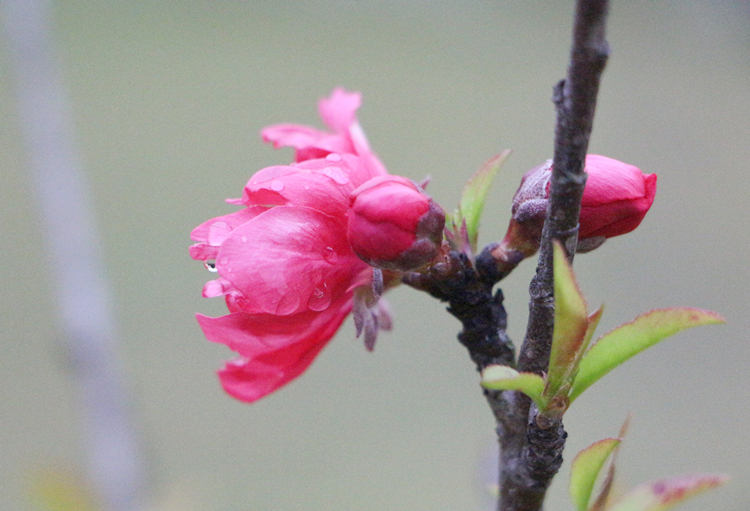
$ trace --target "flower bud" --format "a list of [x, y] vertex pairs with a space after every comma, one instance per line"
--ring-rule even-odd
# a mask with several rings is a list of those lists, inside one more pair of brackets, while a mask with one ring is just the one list
[[[642, 221], [652, 204], [655, 196], [657, 176], [643, 174], [637, 167], [600, 155], [586, 155], [585, 171], [588, 175], [583, 194], [579, 221], [578, 252], [585, 252], [595, 249], [608, 238], [624, 234], [634, 230]], [[512, 218], [504, 239], [493, 251], [493, 255], [497, 260], [517, 264], [521, 259], [532, 256], [538, 249], [549, 200], [552, 160], [531, 170], [524, 175], [520, 186], [513, 199]]]
[[363, 184], [351, 193], [347, 233], [350, 245], [354, 253], [370, 265], [388, 270], [407, 271], [418, 269], [433, 260], [438, 254], [442, 241], [445, 218], [443, 210], [419, 187], [409, 180], [400, 176], [388, 175], [373, 178]]

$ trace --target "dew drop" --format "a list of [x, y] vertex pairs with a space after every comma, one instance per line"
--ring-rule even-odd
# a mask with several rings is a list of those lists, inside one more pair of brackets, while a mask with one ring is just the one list
[[326, 247], [323, 252], [323, 257], [327, 262], [331, 264], [335, 264], [337, 262], [338, 258], [338, 257], [335, 250], [331, 247]]
[[246, 236], [242, 236], [241, 239], [242, 242], [245, 243], [248, 241], [248, 240]]
[[308, 308], [313, 311], [321, 311], [326, 309], [330, 306], [331, 300], [331, 295], [327, 284], [324, 283], [319, 286], [314, 288], [308, 301]]
[[270, 188], [272, 191], [279, 192], [283, 191], [284, 187], [284, 183], [278, 180], [275, 180], [270, 183]]
[[281, 286], [286, 292], [277, 298], [276, 301], [268, 304], [267, 312], [270, 312], [278, 315], [285, 316], [294, 313], [300, 307], [300, 297], [297, 293], [289, 292], [288, 288], [284, 285]]
[[225, 265], [228, 263], [228, 259], [229, 258], [225, 257], [220, 260], [220, 264]]
[[349, 178], [344, 171], [339, 168], [335, 167], [326, 167], [321, 172], [325, 175], [332, 179], [335, 183], [342, 185], [349, 183]]
[[216, 269], [216, 265], [215, 261], [212, 260], [208, 260], [204, 262], [204, 267], [210, 272], [215, 273], [219, 270]]
[[310, 190], [310, 186], [308, 185], [304, 185], [304, 189], [306, 190]]
[[339, 154], [335, 153], [331, 153], [326, 156], [326, 160], [332, 162], [338, 162], [342, 160], [342, 158]]

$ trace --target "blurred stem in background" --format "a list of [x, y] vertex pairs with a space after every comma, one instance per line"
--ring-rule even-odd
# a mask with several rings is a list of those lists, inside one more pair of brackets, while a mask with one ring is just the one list
[[87, 450], [87, 475], [103, 507], [109, 511], [132, 511], [138, 508], [144, 495], [145, 478], [128, 395], [118, 354], [111, 299], [105, 278], [101, 247], [91, 212], [89, 190], [75, 154], [70, 116], [61, 77], [54, 54], [50, 22], [50, 2], [45, 0], [7, 0], [2, 3], [4, 30], [15, 80], [18, 109], [28, 153], [28, 161], [36, 201], [40, 211], [61, 329], [64, 335], [73, 373], [79, 385], [84, 443]]

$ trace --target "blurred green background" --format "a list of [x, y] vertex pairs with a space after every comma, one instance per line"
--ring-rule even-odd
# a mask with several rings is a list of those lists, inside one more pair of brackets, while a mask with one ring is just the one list
[[[92, 187], [107, 268], [115, 296], [123, 359], [148, 466], [154, 509], [230, 511], [489, 509], [495, 450], [492, 418], [480, 393], [477, 373], [455, 337], [460, 325], [435, 300], [404, 287], [389, 293], [396, 324], [369, 355], [355, 336], [350, 320], [302, 378], [251, 407], [228, 398], [213, 373], [232, 353], [204, 339], [192, 314], [222, 315], [223, 301], [201, 299], [201, 286], [211, 275], [188, 257], [189, 231], [204, 220], [234, 210], [222, 200], [239, 196], [248, 176], [262, 167], [291, 161], [290, 151], [275, 152], [260, 142], [259, 129], [274, 122], [319, 124], [316, 101], [339, 85], [364, 93], [360, 119], [372, 145], [391, 172], [418, 179], [431, 174], [430, 194], [452, 209], [464, 180], [485, 160], [507, 147], [514, 151], [492, 191], [479, 242], [493, 242], [505, 232], [511, 198], [524, 171], [551, 157], [554, 116], [550, 90], [567, 66], [573, 2], [465, 1], [136, 1], [63, 0], [54, 3], [54, 35], [74, 116], [77, 148]], [[621, 159], [659, 176], [659, 190], [652, 210], [638, 230], [576, 259], [578, 279], [592, 307], [606, 303], [601, 333], [655, 306], [690, 305], [725, 314], [728, 324], [685, 332], [629, 362], [587, 392], [565, 417], [569, 436], [566, 459], [595, 440], [615, 435], [629, 411], [634, 417], [620, 460], [621, 489], [658, 477], [700, 471], [732, 474], [730, 485], [683, 506], [682, 510], [750, 508], [750, 335], [748, 249], [750, 206], [750, 7], [746, 1], [613, 1], [607, 34], [613, 51], [603, 79], [590, 151]], [[3, 257], [0, 278], [0, 509], [32, 509], [25, 495], [32, 470], [50, 464], [78, 468], [84, 450], [75, 387], [61, 353], [40, 225], [31, 189], [6, 52], [0, 52], [0, 235]], [[527, 262], [503, 282], [512, 339], [522, 339], [527, 312], [527, 285], [535, 263]], [[568, 510], [566, 463], [550, 492], [548, 511]]]

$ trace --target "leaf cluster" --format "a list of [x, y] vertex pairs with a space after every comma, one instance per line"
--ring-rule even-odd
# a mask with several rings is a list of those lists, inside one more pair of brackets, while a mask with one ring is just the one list
[[[575, 399], [607, 373], [639, 353], [676, 333], [695, 326], [721, 323], [725, 320], [714, 312], [693, 308], [680, 307], [652, 310], [608, 332], [592, 343], [592, 337], [603, 311], [602, 307], [590, 314], [561, 244], [555, 241], [553, 259], [555, 308], [553, 338], [548, 369], [544, 374], [517, 371], [509, 367], [497, 365], [489, 366], [482, 373], [482, 386], [488, 389], [504, 391], [521, 391], [533, 400], [542, 418], [560, 419]], [[594, 443], [579, 453], [571, 464], [570, 494], [577, 511], [662, 511], [700, 492], [721, 485], [728, 479], [724, 475], [698, 474], [658, 480], [638, 486], [612, 506], [607, 506], [614, 477], [614, 459], [626, 430], [624, 425], [618, 438], [607, 438]], [[597, 498], [591, 502], [595, 484], [609, 457], [613, 458]]]
[[540, 413], [551, 418], [560, 418], [576, 398], [597, 381], [618, 366], [639, 353], [674, 334], [691, 327], [725, 322], [721, 316], [713, 312], [695, 308], [680, 307], [652, 310], [618, 327], [591, 343], [592, 336], [602, 314], [601, 307], [591, 314], [587, 314], [586, 303], [561, 245], [556, 242], [554, 248], [554, 285], [555, 303], [554, 330], [548, 372], [542, 375], [520, 372], [505, 366], [489, 366], [482, 373], [482, 386], [494, 390], [518, 390], [530, 397], [538, 408]]

